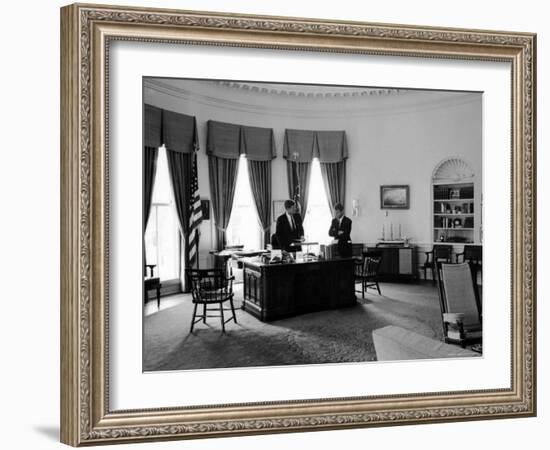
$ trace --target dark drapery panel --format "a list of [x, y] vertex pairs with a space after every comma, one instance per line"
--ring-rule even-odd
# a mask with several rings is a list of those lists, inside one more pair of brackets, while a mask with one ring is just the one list
[[320, 163], [322, 176], [329, 204], [332, 209], [336, 203], [340, 203], [345, 206], [345, 194], [346, 172], [346, 160], [333, 163]]
[[144, 105], [143, 126], [143, 144], [144, 148], [143, 165], [143, 230], [145, 231], [149, 217], [151, 205], [158, 153], [158, 149], [162, 144], [162, 109], [146, 104]]
[[[163, 139], [165, 145], [170, 178], [178, 220], [184, 244], [183, 257], [184, 267], [189, 267], [189, 252], [188, 248], [189, 236], [189, 226], [191, 211], [191, 189], [194, 152], [199, 148], [198, 137], [195, 117], [171, 111], [163, 110]], [[188, 290], [188, 285], [182, 272], [180, 276], [184, 291]]]
[[157, 164], [158, 152], [158, 148], [145, 146], [144, 148], [143, 167], [143, 261], [144, 265], [143, 270], [145, 276], [145, 264], [147, 264], [147, 257], [145, 247], [145, 233], [150, 214], [153, 190]]
[[309, 183], [311, 164], [316, 146], [315, 132], [310, 130], [299, 130], [285, 129], [283, 155], [287, 162], [287, 174], [289, 198], [293, 199], [297, 199], [300, 205], [300, 213], [303, 220], [307, 210]]
[[212, 200], [213, 214], [216, 227], [216, 245], [218, 250], [222, 250], [226, 244], [226, 229], [229, 223], [236, 185], [238, 166], [238, 159], [226, 159], [210, 155], [208, 156], [209, 170], [209, 181]]
[[237, 159], [240, 157], [241, 149], [241, 126], [235, 124], [220, 122], [209, 120], [207, 123], [207, 154], [220, 158], [229, 159]]
[[271, 161], [276, 155], [273, 130], [269, 128], [242, 126], [241, 153], [245, 154], [248, 162], [249, 174], [249, 179], [256, 208], [263, 232], [263, 239], [264, 245], [270, 242], [271, 216]]
[[[187, 249], [189, 221], [191, 212], [190, 208], [191, 188], [192, 171], [193, 163], [193, 153], [185, 153], [177, 151], [167, 150], [167, 159], [172, 189], [178, 218], [182, 235], [184, 239], [186, 249], [185, 249], [183, 258], [185, 267], [189, 267], [189, 255]], [[184, 289], [186, 289], [186, 283], [184, 283]]]
[[[300, 214], [303, 220], [305, 218], [307, 208], [309, 189], [309, 184], [311, 169], [311, 162], [294, 162], [287, 159], [287, 174], [289, 198], [294, 199], [297, 194], [300, 205]], [[300, 188], [298, 193], [296, 187], [299, 183]]]
[[151, 207], [153, 190], [156, 171], [158, 154], [158, 148], [145, 146], [144, 148], [143, 169], [143, 230], [145, 231], [149, 218]]
[[269, 161], [275, 158], [276, 154], [273, 130], [270, 128], [265, 128], [246, 126], [242, 126], [241, 153], [246, 155], [247, 160], [262, 161]]
[[198, 149], [198, 137], [196, 125], [196, 120], [194, 116], [173, 112], [174, 111], [163, 110], [163, 139], [166, 149], [175, 152], [190, 153]]
[[315, 131], [316, 141], [316, 147], [315, 156], [318, 156], [321, 163], [335, 163], [347, 159], [348, 155], [346, 136], [345, 131]]
[[158, 149], [162, 144], [162, 109], [146, 104], [145, 103], [143, 113], [143, 200], [142, 198], [143, 208], [143, 273], [145, 276], [145, 264], [147, 264], [147, 257], [145, 247], [145, 233], [150, 214], [153, 190], [157, 164], [158, 153]]
[[254, 200], [260, 221], [263, 230], [264, 246], [270, 242], [271, 216], [271, 161], [256, 161], [248, 159], [249, 177]]
[[345, 131], [329, 131], [295, 130], [286, 129], [285, 132], [283, 156], [287, 159], [287, 168], [289, 192], [290, 198], [294, 198], [296, 194], [296, 183], [300, 186], [300, 196], [301, 212], [303, 219], [307, 210], [309, 182], [312, 158], [318, 157], [321, 164], [324, 183], [331, 207], [337, 202], [345, 202], [345, 161], [348, 156], [348, 152]]
[[286, 129], [285, 131], [283, 155], [285, 159], [300, 162], [310, 162], [314, 157], [318, 157], [321, 162], [338, 162], [344, 160], [348, 157], [348, 151], [345, 131], [330, 131], [298, 130]]
[[144, 147], [159, 148], [162, 144], [162, 109], [146, 104], [144, 105], [143, 128]]
[[345, 206], [346, 163], [348, 152], [345, 131], [316, 131], [316, 142], [325, 190], [331, 210], [337, 202]]
[[226, 159], [237, 159], [244, 153], [248, 159], [259, 161], [266, 161], [275, 158], [276, 154], [273, 131], [271, 128], [267, 128], [248, 126], [209, 120], [207, 123], [207, 154]]

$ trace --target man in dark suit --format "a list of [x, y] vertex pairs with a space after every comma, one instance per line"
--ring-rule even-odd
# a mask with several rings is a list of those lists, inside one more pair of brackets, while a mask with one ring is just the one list
[[285, 208], [285, 213], [279, 216], [276, 223], [276, 232], [275, 234], [280, 248], [288, 252], [294, 252], [301, 251], [301, 246], [297, 245], [293, 246], [289, 244], [299, 240], [303, 240], [304, 235], [304, 231], [300, 214], [297, 213], [296, 205], [293, 200], [286, 200], [284, 204]]
[[335, 217], [332, 221], [329, 231], [329, 236], [333, 237], [338, 241], [337, 246], [339, 255], [342, 257], [352, 257], [351, 235], [352, 221], [344, 215], [344, 208], [342, 204], [338, 203], [334, 205]]

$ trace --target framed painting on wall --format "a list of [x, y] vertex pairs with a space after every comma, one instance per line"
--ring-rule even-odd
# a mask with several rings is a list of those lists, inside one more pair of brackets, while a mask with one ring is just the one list
[[385, 185], [380, 187], [380, 197], [381, 209], [409, 209], [409, 185]]
[[[531, 416], [536, 413], [535, 334], [535, 101], [535, 35], [527, 33], [468, 30], [200, 12], [75, 4], [62, 8], [61, 143], [62, 168], [61, 326], [62, 370], [61, 441], [74, 446], [167, 439], [179, 439], [464, 420]], [[409, 360], [394, 358], [392, 364], [382, 364], [381, 352], [366, 348], [374, 357], [327, 364], [316, 363], [231, 367], [212, 363], [207, 370], [163, 370], [162, 363], [144, 371], [143, 354], [149, 344], [161, 346], [149, 329], [177, 332], [167, 313], [184, 318], [191, 301], [147, 315], [143, 307], [143, 255], [147, 183], [143, 168], [165, 171], [166, 190], [188, 195], [187, 187], [178, 189], [177, 163], [191, 175], [192, 155], [198, 155], [198, 187], [211, 193], [211, 237], [222, 236], [228, 227], [220, 213], [223, 190], [208, 177], [209, 169], [221, 176], [235, 170], [235, 162], [216, 166], [211, 156], [224, 157], [208, 138], [207, 120], [217, 120], [220, 115], [198, 116], [213, 103], [213, 90], [220, 91], [219, 103], [240, 113], [227, 117], [221, 142], [235, 142], [231, 158], [250, 157], [256, 148], [247, 137], [275, 146], [272, 169], [281, 175], [272, 184], [275, 198], [284, 197], [286, 169], [278, 157], [286, 145], [312, 151], [296, 172], [306, 179], [312, 166], [330, 198], [338, 198], [340, 187], [329, 179], [348, 158], [350, 200], [366, 177], [353, 178], [356, 144], [328, 126], [304, 129], [304, 109], [298, 104], [291, 115], [263, 106], [274, 133], [258, 135], [258, 123], [234, 123], [258, 112], [240, 100], [262, 94], [324, 102], [328, 98], [349, 105], [369, 92], [390, 92], [402, 101], [409, 91], [472, 92], [478, 102], [483, 96], [484, 207], [483, 295], [507, 300], [483, 304], [483, 355], [469, 358], [457, 348], [453, 357]], [[345, 257], [336, 262], [339, 271], [324, 270], [333, 262], [319, 261], [272, 267], [246, 254], [244, 295], [250, 308], [262, 309], [257, 287], [278, 270], [304, 270], [301, 280], [319, 279], [308, 287], [330, 286], [328, 279], [338, 273], [336, 284], [351, 280]], [[172, 355], [209, 345], [211, 339], [245, 338], [241, 328], [231, 328], [224, 336], [205, 327], [169, 347]], [[381, 186], [381, 208], [408, 209], [409, 186]], [[192, 228], [182, 212], [189, 204], [189, 197], [169, 199], [165, 203], [175, 202], [171, 222], [183, 229]], [[301, 326], [319, 311], [285, 321], [294, 348], [304, 345], [306, 333], [292, 333], [291, 326]], [[188, 111], [178, 110], [182, 102], [201, 104], [185, 133], [170, 120], [189, 120]], [[248, 317], [246, 308], [235, 313], [244, 324], [272, 331], [279, 327]], [[379, 230], [376, 216], [354, 217], [352, 233], [361, 228]], [[283, 203], [261, 201], [268, 225]], [[147, 158], [148, 147], [167, 155], [163, 168]], [[271, 347], [249, 348], [243, 358], [262, 357]], [[218, 280], [200, 286], [211, 293], [229, 285]], [[320, 124], [330, 113], [316, 106], [311, 113]], [[326, 149], [338, 143], [340, 159], [327, 158]], [[372, 171], [373, 196], [376, 203], [379, 173]], [[351, 113], [373, 118], [377, 115], [358, 107]], [[316, 355], [337, 343], [336, 332]], [[366, 303], [353, 296], [351, 308], [364, 308]], [[174, 270], [176, 286], [185, 282], [180, 270]], [[376, 329], [360, 330], [373, 343]], [[301, 286], [295, 301], [300, 302], [307, 293]], [[400, 131], [415, 134], [405, 120]], [[265, 170], [267, 157], [252, 170]], [[148, 122], [147, 104], [157, 118]], [[332, 329], [334, 320], [327, 320], [322, 330]], [[178, 269], [182, 253], [172, 256]], [[296, 70], [291, 75], [285, 69], [291, 62]], [[408, 378], [395, 378], [406, 369]], [[197, 135], [207, 148], [199, 149]], [[257, 184], [251, 194], [263, 192]]]

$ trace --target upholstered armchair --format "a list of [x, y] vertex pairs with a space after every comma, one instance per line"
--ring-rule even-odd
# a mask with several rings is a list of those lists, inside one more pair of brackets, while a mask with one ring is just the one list
[[436, 271], [438, 279], [441, 313], [446, 342], [458, 344], [463, 347], [468, 343], [482, 342], [482, 315], [480, 302], [473, 276], [474, 272], [471, 264], [467, 263], [456, 264], [438, 263]]

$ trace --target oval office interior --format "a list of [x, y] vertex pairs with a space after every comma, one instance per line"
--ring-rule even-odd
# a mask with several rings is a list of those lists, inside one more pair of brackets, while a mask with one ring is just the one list
[[[400, 358], [437, 358], [462, 354], [477, 356], [481, 353], [482, 305], [482, 97], [480, 93], [349, 86], [304, 85], [188, 79], [144, 78], [143, 139], [143, 371], [378, 361], [399, 353]], [[421, 336], [419, 348], [409, 349], [410, 333]], [[476, 316], [476, 334], [473, 338], [465, 318]], [[400, 349], [388, 351], [388, 342]]]

